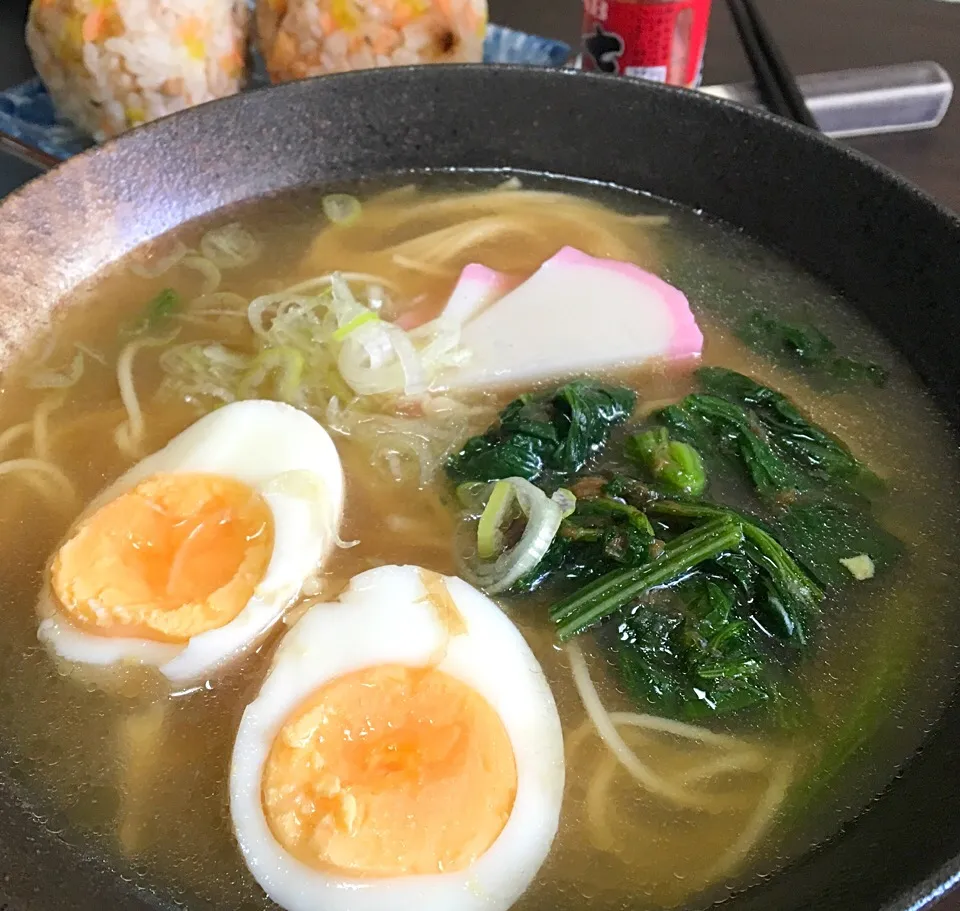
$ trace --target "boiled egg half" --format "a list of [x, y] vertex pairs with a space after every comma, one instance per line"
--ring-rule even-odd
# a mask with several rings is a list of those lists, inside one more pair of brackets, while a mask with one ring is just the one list
[[290, 406], [269, 400], [231, 403], [198, 420], [159, 451], [141, 461], [98, 496], [75, 523], [50, 562], [39, 606], [39, 638], [67, 662], [98, 665], [133, 663], [154, 665], [173, 682], [200, 680], [255, 645], [300, 595], [305, 580], [316, 573], [338, 538], [343, 502], [343, 473], [338, 453], [328, 434], [312, 417]]
[[356, 575], [337, 602], [311, 606], [283, 639], [258, 696], [245, 709], [236, 738], [230, 772], [230, 806], [235, 833], [247, 866], [270, 898], [287, 911], [505, 911], [528, 886], [547, 855], [557, 829], [564, 784], [563, 740], [555, 702], [539, 665], [518, 630], [494, 602], [462, 580], [438, 575], [414, 566], [384, 566]]

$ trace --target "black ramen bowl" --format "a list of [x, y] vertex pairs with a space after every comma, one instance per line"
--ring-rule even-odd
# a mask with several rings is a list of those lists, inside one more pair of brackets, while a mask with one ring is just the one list
[[[432, 67], [373, 71], [290, 84], [212, 103], [140, 129], [55, 169], [0, 204], [0, 366], [46, 324], [65, 292], [140, 243], [223, 206], [300, 186], [375, 177], [412, 169], [522, 169], [606, 182], [655, 194], [721, 219], [783, 253], [842, 293], [912, 364], [955, 427], [960, 419], [960, 361], [954, 352], [960, 329], [960, 220], [896, 176], [835, 143], [778, 119], [684, 91], [587, 75], [512, 67]], [[960, 787], [954, 786], [960, 761], [960, 699], [953, 698], [921, 750], [876, 802], [838, 835], [776, 875], [729, 899], [729, 911], [904, 911], [930, 904], [960, 877]], [[0, 909], [7, 911], [121, 911], [158, 906], [145, 889], [108, 874], [56, 820], [43, 822], [20, 785], [0, 772]]]

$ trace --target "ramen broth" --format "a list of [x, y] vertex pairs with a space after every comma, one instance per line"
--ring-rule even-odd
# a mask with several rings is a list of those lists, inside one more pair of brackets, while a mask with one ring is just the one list
[[[524, 178], [524, 185], [569, 193], [629, 214], [663, 216], [664, 222], [613, 222], [614, 250], [569, 221], [547, 226], [523, 243], [511, 237], [465, 245], [456, 258], [527, 276], [563, 244], [632, 260], [684, 290], [706, 336], [704, 362], [739, 370], [787, 394], [890, 483], [880, 517], [908, 546], [908, 555], [881, 581], [852, 586], [826, 604], [802, 678], [815, 709], [807, 723], [789, 733], [735, 717], [710, 723], [751, 743], [753, 763], [718, 781], [719, 809], [678, 808], [641, 789], [594, 733], [573, 683], [567, 654], [556, 646], [544, 596], [501, 602], [529, 642], [551, 685], [564, 728], [567, 784], [556, 841], [536, 880], [514, 907], [519, 909], [656, 908], [721, 896], [831, 836], [877, 794], [913, 752], [933, 721], [953, 671], [947, 631], [955, 624], [958, 466], [955, 439], [902, 359], [844, 301], [777, 255], [727, 227], [655, 200], [617, 190]], [[22, 786], [42, 823], [162, 901], [237, 910], [270, 907], [242, 861], [231, 830], [225, 781], [242, 708], [256, 693], [281, 630], [229, 675], [170, 696], [155, 676], [135, 668], [107, 676], [59, 664], [37, 643], [36, 599], [46, 562], [81, 507], [136, 460], [116, 446], [114, 432], [128, 416], [118, 393], [116, 362], [147, 302], [166, 286], [191, 301], [208, 277], [189, 267], [177, 266], [151, 280], [120, 264], [86, 288], [34, 354], [4, 373], [0, 405], [0, 459], [41, 458], [58, 467], [77, 491], [74, 502], [56, 493], [58, 480], [19, 471], [0, 476], [3, 626], [0, 639], [0, 755], [4, 773]], [[429, 177], [368, 206], [351, 230], [352, 246], [318, 237], [325, 224], [319, 193], [306, 192], [251, 204], [186, 227], [153, 247], [153, 262], [179, 243], [195, 248], [205, 230], [238, 221], [264, 246], [253, 265], [223, 272], [217, 291], [253, 297], [332, 270], [375, 273], [392, 282], [391, 305], [436, 313], [450, 292], [455, 273], [414, 271], [379, 251], [409, 242], [409, 258], [417, 259], [416, 238], [453, 227], [464, 219], [462, 207], [438, 205], [425, 222], [411, 227], [401, 216], [415, 202], [494, 184], [492, 178]], [[379, 564], [411, 563], [456, 575], [452, 547], [455, 513], [443, 473], [421, 487], [415, 472], [396, 480], [360, 436], [335, 435], [348, 484], [342, 538], [357, 545], [335, 551], [318, 582], [321, 595], [332, 599], [352, 575]], [[731, 331], [744, 312], [756, 306], [782, 318], [803, 318], [843, 342], [844, 352], [878, 361], [892, 371], [887, 387], [818, 393], [799, 374], [755, 355]], [[144, 417], [143, 455], [157, 449], [200, 415], [196, 404], [161, 395], [160, 344], [139, 349], [133, 374]], [[621, 734], [650, 767], [682, 779], [717, 757], [701, 743], [624, 728]], [[169, 321], [167, 346], [197, 339], [250, 347], [250, 327], [243, 317], [209, 314], [191, 321], [189, 308]], [[691, 391], [692, 379], [681, 371], [650, 370], [614, 377], [639, 392], [638, 413]], [[814, 800], [804, 800], [811, 777], [861, 714], [870, 748], [853, 750], [845, 767]], [[606, 709], [635, 710], [591, 636], [578, 639]], [[73, 359], [78, 342], [88, 354], [81, 379], [69, 388], [28, 388], [39, 357], [60, 369]], [[458, 436], [482, 431], [517, 388], [475, 395]], [[384, 188], [364, 185], [347, 189], [366, 201]], [[584, 308], [583, 333], [604, 333]]]

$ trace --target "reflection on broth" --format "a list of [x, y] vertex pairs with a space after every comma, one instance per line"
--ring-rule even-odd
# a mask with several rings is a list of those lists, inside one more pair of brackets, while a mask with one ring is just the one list
[[[955, 443], [910, 371], [862, 320], [813, 280], [724, 226], [626, 192], [537, 180], [487, 182], [475, 176], [418, 179], [416, 185], [348, 188], [362, 203], [329, 205], [314, 191], [258, 202], [163, 239], [82, 289], [52, 336], [4, 374], [0, 407], [0, 533], [6, 625], [0, 641], [0, 762], [36, 796], [52, 825], [164, 899], [239, 910], [265, 907], [264, 893], [237, 847], [227, 786], [244, 709], [285, 674], [281, 638], [295, 627], [305, 654], [324, 643], [303, 638], [309, 623], [320, 627], [353, 577], [380, 567], [383, 598], [354, 602], [371, 617], [355, 660], [303, 695], [339, 707], [365, 704], [344, 675], [369, 671], [379, 693], [397, 690], [396, 705], [444, 705], [445, 731], [463, 722], [437, 692], [492, 726], [497, 744], [521, 758], [524, 747], [481, 672], [472, 696], [443, 681], [462, 617], [482, 623], [491, 602], [462, 583], [432, 582], [409, 602], [411, 641], [437, 657], [436, 679], [410, 680], [376, 637], [392, 596], [439, 574], [461, 577], [492, 594], [527, 645], [495, 610], [489, 680], [501, 661], [527, 667], [514, 686], [552, 716], [533, 665], [541, 667], [563, 730], [563, 758], [491, 763], [484, 770], [500, 797], [522, 793], [526, 766], [565, 780], [556, 836], [539, 872], [512, 908], [668, 908], [722, 896], [830, 836], [880, 791], [932, 723], [948, 676], [950, 604], [956, 593]], [[688, 360], [460, 389], [448, 378], [465, 364], [458, 328], [439, 316], [468, 265], [480, 263], [473, 305], [485, 312], [565, 247], [647, 269], [685, 292], [704, 337], [702, 364], [744, 373], [768, 390], [736, 405], [714, 453], [705, 395], [734, 402], [729, 374], [696, 374]], [[206, 626], [164, 628], [162, 658], [139, 646], [114, 667], [37, 635], [37, 595], [48, 590], [50, 565], [72, 567], [55, 594], [91, 586], [109, 601], [131, 562], [128, 537], [52, 564], [78, 516], [105, 539], [112, 530], [96, 507], [142, 518], [169, 546], [150, 565], [161, 581], [83, 622], [94, 638], [154, 636], [130, 602], [164, 596], [209, 607], [209, 596], [268, 526], [278, 540], [300, 520], [277, 505], [284, 498], [330, 512], [286, 539], [303, 548], [303, 568], [291, 570], [269, 616], [212, 657], [171, 675], [168, 666]], [[336, 814], [271, 791], [271, 829], [311, 869], [334, 881], [369, 871], [420, 871], [433, 855], [378, 846], [370, 819], [387, 810], [346, 787], [350, 763], [327, 743], [322, 762], [347, 764], [325, 794]], [[457, 455], [518, 395], [533, 395], [529, 421], [563, 422], [581, 394], [604, 419], [582, 465], [543, 464], [512, 486], [494, 468], [507, 423], [481, 459]], [[905, 552], [886, 561], [881, 545], [843, 554], [864, 561], [821, 568], [789, 532], [791, 510], [831, 500], [900, 539]], [[815, 362], [757, 352], [737, 335], [745, 314], [756, 309], [787, 323], [814, 325], [844, 350], [823, 349]], [[436, 838], [454, 872], [473, 869], [494, 903], [523, 890], [523, 875], [476, 866], [512, 814], [491, 821], [478, 854]], [[550, 841], [549, 799], [538, 812], [510, 855], [535, 867]], [[408, 719], [407, 754], [390, 743], [390, 773], [411, 769], [425, 789], [420, 721]], [[630, 603], [591, 601], [586, 587], [605, 569], [638, 586]], [[704, 591], [731, 604], [711, 641], [694, 602]], [[764, 477], [736, 442], [747, 431], [777, 457]], [[584, 339], [610, 332], [586, 299], [574, 322]], [[683, 670], [650, 651], [660, 622], [673, 624], [662, 640], [683, 651]], [[532, 566], [519, 563], [535, 522], [550, 531]], [[278, 783], [314, 754], [288, 742]], [[801, 431], [767, 397], [772, 388], [805, 414]], [[755, 521], [783, 544], [784, 560], [773, 569]], [[679, 572], [643, 588], [641, 573], [675, 559]], [[734, 551], [750, 598], [733, 589], [727, 557]], [[220, 534], [232, 522], [236, 554], [221, 565]], [[559, 405], [550, 397], [560, 382], [590, 380]], [[856, 366], [875, 362], [891, 373], [882, 389]], [[328, 833], [316, 852], [292, 820]], [[294, 405], [268, 427], [265, 398]], [[213, 623], [219, 629], [242, 614], [246, 595]], [[346, 492], [342, 523], [333, 490], [341, 467]], [[809, 439], [821, 429], [816, 454], [777, 436]], [[442, 649], [421, 613], [434, 603]], [[438, 789], [458, 778], [436, 759]], [[251, 519], [253, 503], [270, 502], [271, 519]], [[524, 339], [523, 366], [535, 362], [536, 338]], [[49, 608], [60, 624], [75, 622], [62, 602]], [[92, 503], [102, 489], [128, 476], [114, 496]], [[422, 567], [420, 576], [390, 574], [392, 565]], [[538, 441], [508, 440], [541, 458]], [[210, 479], [220, 472], [239, 483], [227, 490]], [[781, 629], [763, 609], [782, 607]], [[754, 423], [731, 431], [741, 413]]]

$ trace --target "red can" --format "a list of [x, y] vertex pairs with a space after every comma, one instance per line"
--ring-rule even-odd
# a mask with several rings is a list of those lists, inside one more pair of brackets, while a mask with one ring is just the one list
[[709, 22], [711, 0], [584, 0], [584, 15], [582, 35], [582, 69], [636, 77], [673, 85], [696, 87], [700, 83], [703, 57]]

